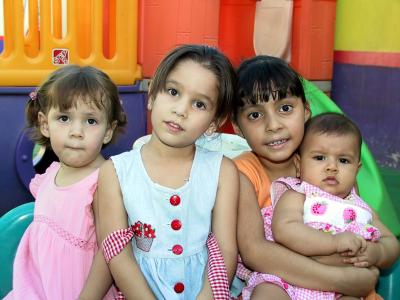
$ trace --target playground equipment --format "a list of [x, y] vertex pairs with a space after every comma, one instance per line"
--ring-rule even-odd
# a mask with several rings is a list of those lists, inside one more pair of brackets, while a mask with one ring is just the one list
[[400, 114], [400, 95], [398, 91], [398, 84], [400, 80], [400, 41], [398, 34], [394, 35], [393, 28], [400, 27], [400, 2], [395, 0], [369, 1], [355, 0], [347, 1], [343, 0], [337, 2], [337, 16], [335, 38], [334, 71], [332, 90], [332, 96], [338, 104], [359, 126], [365, 139], [371, 148], [379, 165], [400, 170], [400, 137], [398, 133], [398, 118]]
[[[23, 204], [33, 200], [26, 186], [35, 173], [32, 163], [33, 144], [24, 133], [24, 108], [28, 95], [49, 73], [67, 63], [86, 65], [90, 64], [102, 69], [118, 84], [121, 98], [128, 117], [128, 127], [116, 144], [106, 148], [105, 156], [128, 150], [137, 138], [146, 134], [146, 86], [142, 80], [151, 77], [157, 64], [169, 50], [182, 43], [204, 43], [218, 47], [225, 52], [236, 66], [243, 60], [254, 55], [253, 36], [258, 0], [153, 0], [107, 0], [97, 1], [61, 0], [30, 0], [27, 14], [29, 27], [24, 28], [24, 13], [23, 0], [4, 0], [4, 36], [0, 40], [5, 45], [0, 57], [0, 127], [1, 132], [0, 151], [2, 162], [0, 166], [0, 215], [5, 214], [0, 220], [0, 298], [10, 289], [13, 256], [19, 240], [32, 218], [33, 203]], [[389, 0], [370, 1], [368, 5], [357, 0], [293, 0], [293, 9], [291, 51], [291, 65], [308, 80], [327, 81], [332, 80], [334, 27], [336, 7], [338, 24], [336, 35], [347, 36], [343, 41], [337, 40], [335, 50], [351, 52], [351, 39], [357, 37], [350, 31], [363, 26], [348, 25], [346, 19], [355, 20], [348, 12], [366, 8], [365, 16], [371, 18], [371, 11], [380, 11], [381, 20], [396, 22], [400, 7], [397, 2]], [[373, 157], [364, 143], [361, 156], [363, 165], [358, 177], [360, 194], [379, 214], [382, 220], [396, 235], [400, 236], [400, 225]], [[352, 116], [368, 134], [375, 131], [375, 121], [364, 122], [363, 118], [358, 119], [352, 102], [345, 100], [343, 86], [365, 91], [365, 88], [356, 84], [359, 73], [352, 73], [347, 70], [360, 70], [347, 64], [365, 56], [347, 56], [337, 52], [335, 58], [334, 96], [338, 98], [341, 107]], [[383, 272], [377, 289], [385, 299], [400, 299], [400, 288], [394, 284], [400, 281], [400, 267], [398, 263], [389, 270]], [[314, 114], [326, 111], [341, 111], [324, 93], [310, 83], [306, 83], [306, 95], [310, 102]], [[384, 57], [391, 57], [390, 67], [400, 67], [398, 56], [385, 53]], [[388, 80], [380, 85], [378, 95], [396, 85]], [[394, 5], [389, 15], [378, 8], [381, 3]], [[400, 52], [396, 39], [388, 39], [396, 43], [385, 49]], [[368, 33], [375, 32], [374, 40], [380, 45], [380, 32], [368, 29]], [[388, 71], [398, 81], [399, 68]], [[380, 78], [382, 74], [377, 67], [373, 76]], [[389, 106], [396, 119], [400, 112]], [[397, 92], [389, 95], [386, 99], [396, 99]], [[357, 50], [371, 50], [360, 46]], [[338, 78], [346, 73], [348, 77]], [[377, 23], [367, 21], [367, 25]], [[374, 114], [381, 108], [372, 110]], [[391, 127], [385, 132], [393, 132]]]

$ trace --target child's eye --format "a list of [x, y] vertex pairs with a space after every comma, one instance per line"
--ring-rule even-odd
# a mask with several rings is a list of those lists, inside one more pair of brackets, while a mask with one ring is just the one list
[[317, 155], [313, 156], [313, 159], [318, 161], [322, 161], [326, 159], [325, 158], [323, 155]]
[[193, 106], [198, 109], [205, 109], [207, 108], [205, 103], [199, 100], [195, 100], [197, 101], [194, 101]]
[[87, 122], [89, 125], [96, 125], [97, 123], [98, 122], [94, 119], [88, 119]]
[[167, 90], [170, 95], [172, 96], [176, 96], [178, 93], [178, 91], [176, 89], [172, 88], [168, 88]]
[[293, 106], [291, 105], [285, 104], [280, 107], [280, 111], [285, 113], [290, 112], [293, 110]]
[[259, 112], [252, 112], [248, 114], [248, 119], [252, 120], [256, 120], [260, 118], [261, 118], [262, 114]]
[[58, 120], [63, 123], [64, 123], [69, 121], [69, 117], [64, 115], [60, 116], [59, 115]]
[[345, 164], [349, 164], [350, 162], [351, 161], [345, 158], [340, 158], [339, 161], [340, 163]]

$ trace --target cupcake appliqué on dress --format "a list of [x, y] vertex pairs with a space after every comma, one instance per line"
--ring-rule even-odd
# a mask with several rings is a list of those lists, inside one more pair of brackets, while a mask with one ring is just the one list
[[131, 227], [133, 228], [134, 236], [136, 243], [137, 248], [143, 251], [148, 252], [149, 252], [154, 239], [156, 237], [155, 232], [155, 231], [150, 224], [143, 223], [139, 221], [138, 221]]

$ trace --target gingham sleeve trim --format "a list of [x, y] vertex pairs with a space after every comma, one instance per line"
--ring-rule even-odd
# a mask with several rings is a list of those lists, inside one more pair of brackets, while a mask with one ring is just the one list
[[213, 294], [215, 300], [226, 300], [231, 299], [229, 289], [229, 284], [226, 267], [225, 266], [224, 259], [220, 251], [217, 240], [214, 234], [211, 232], [207, 240], [207, 245], [209, 253], [209, 258], [207, 268], [208, 273], [208, 277], [211, 287]]
[[113, 232], [106, 237], [102, 243], [102, 248], [104, 257], [107, 263], [109, 263], [113, 257], [117, 256], [126, 246], [131, 240], [133, 238], [134, 234], [132, 227], [130, 227], [126, 229], [120, 229]]

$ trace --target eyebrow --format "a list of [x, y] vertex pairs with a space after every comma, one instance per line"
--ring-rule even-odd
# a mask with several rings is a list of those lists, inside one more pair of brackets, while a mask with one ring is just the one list
[[[205, 98], [205, 99], [209, 101], [207, 102], [213, 103], [213, 102], [209, 96], [208, 95], [196, 92], [195, 94], [196, 96], [200, 96], [200, 98]], [[169, 79], [170, 80], [166, 80], [166, 84], [171, 83], [176, 85], [181, 88], [183, 85], [179, 82], [178, 81]]]

